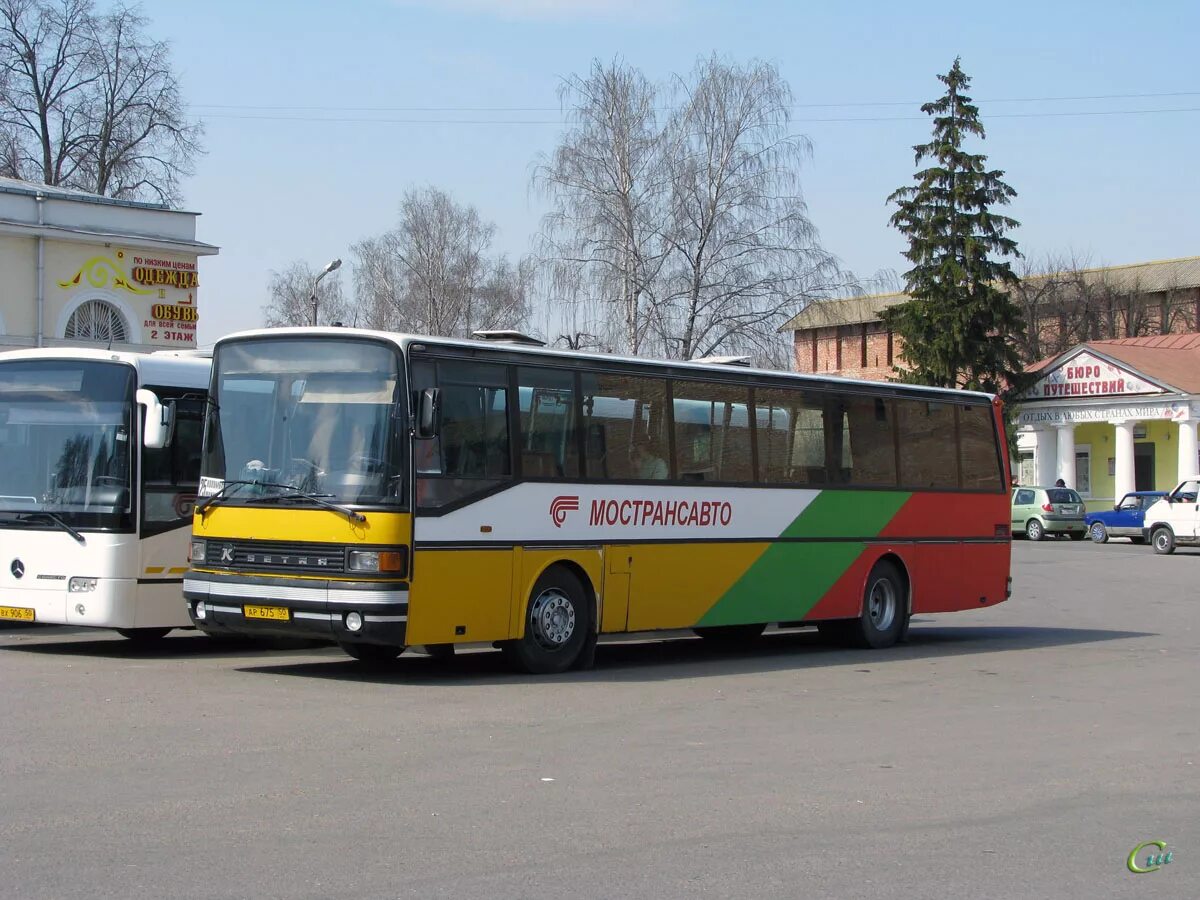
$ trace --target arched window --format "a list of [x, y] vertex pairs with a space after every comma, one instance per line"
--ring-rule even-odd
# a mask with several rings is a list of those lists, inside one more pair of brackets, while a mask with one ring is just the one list
[[128, 328], [124, 318], [118, 309], [112, 304], [103, 300], [90, 300], [80, 305], [71, 315], [66, 326], [64, 338], [73, 339], [122, 343], [128, 341]]

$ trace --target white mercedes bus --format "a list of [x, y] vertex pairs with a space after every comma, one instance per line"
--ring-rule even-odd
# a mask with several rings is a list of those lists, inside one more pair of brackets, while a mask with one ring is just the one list
[[181, 592], [200, 466], [202, 427], [211, 360], [197, 350], [141, 353], [62, 348], [0, 352], [0, 620], [114, 628], [132, 640], [157, 640], [173, 628], [191, 626]]

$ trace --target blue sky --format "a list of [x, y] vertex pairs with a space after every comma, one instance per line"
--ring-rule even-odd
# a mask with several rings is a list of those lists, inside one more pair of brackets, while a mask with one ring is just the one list
[[[201, 261], [201, 343], [259, 324], [270, 272], [300, 258], [319, 268], [359, 239], [392, 226], [402, 191], [413, 185], [436, 184], [498, 225], [497, 248], [515, 257], [527, 250], [542, 211], [528, 184], [536, 155], [551, 151], [561, 130], [556, 91], [562, 77], [587, 70], [592, 59], [619, 56], [658, 80], [690, 69], [697, 57], [716, 51], [734, 60], [763, 59], [776, 63], [796, 96], [794, 130], [811, 138], [814, 154], [802, 174], [803, 190], [825, 246], [860, 276], [904, 267], [902, 238], [888, 225], [887, 193], [912, 178], [912, 145], [928, 138], [929, 126], [916, 105], [941, 93], [935, 77], [961, 55], [989, 135], [982, 148], [1020, 195], [1009, 212], [1023, 224], [1015, 235], [1026, 255], [1072, 252], [1098, 265], [1199, 254], [1200, 71], [1196, 66], [1200, 3], [824, 3], [692, 0], [368, 0], [185, 4], [150, 0], [142, 4], [155, 36], [170, 38], [192, 112], [206, 119], [206, 154], [185, 186], [185, 206], [200, 213], [199, 238], [222, 247], [220, 256]], [[434, 120], [502, 120], [503, 124], [414, 124]]]

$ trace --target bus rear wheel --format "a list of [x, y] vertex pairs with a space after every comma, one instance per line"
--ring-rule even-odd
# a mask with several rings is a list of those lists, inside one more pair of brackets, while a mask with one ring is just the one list
[[342, 650], [354, 659], [367, 664], [384, 664], [392, 662], [403, 653], [406, 648], [401, 646], [382, 645], [346, 642], [338, 644]]
[[514, 667], [532, 674], [552, 674], [564, 672], [579, 660], [585, 646], [591, 626], [590, 607], [579, 579], [564, 566], [552, 566], [543, 573], [533, 587], [526, 610], [523, 638], [503, 644], [504, 655]]
[[881, 560], [872, 568], [865, 587], [862, 609], [859, 618], [847, 622], [849, 637], [854, 644], [865, 648], [880, 649], [892, 646], [900, 639], [906, 629], [907, 619], [907, 606], [904, 593], [904, 582], [896, 566], [891, 561]]
[[118, 634], [136, 644], [151, 644], [162, 640], [172, 629], [168, 627], [159, 627], [157, 628], [138, 628], [116, 629]]
[[766, 624], [748, 624], [740, 625], [697, 627], [692, 629], [697, 636], [712, 644], [731, 645], [750, 643], [760, 637], [766, 628]]

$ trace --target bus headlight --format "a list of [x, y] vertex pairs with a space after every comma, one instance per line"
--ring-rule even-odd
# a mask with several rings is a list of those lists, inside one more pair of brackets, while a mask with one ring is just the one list
[[198, 620], [204, 620], [207, 614], [207, 610], [205, 601], [201, 600], [196, 602], [194, 609], [195, 618]]
[[198, 562], [203, 563], [206, 559], [206, 542], [203, 540], [192, 540], [190, 545], [188, 561], [194, 563]]
[[72, 577], [69, 581], [68, 588], [69, 592], [76, 593], [83, 593], [92, 592], [96, 589], [97, 582], [97, 578], [81, 577]]
[[355, 611], [353, 611], [346, 614], [345, 619], [346, 628], [350, 631], [357, 632], [361, 630], [363, 625], [363, 620], [361, 614]]
[[391, 573], [403, 573], [405, 566], [405, 556], [404, 552], [387, 551], [349, 550], [347, 556], [347, 569], [352, 572]]

